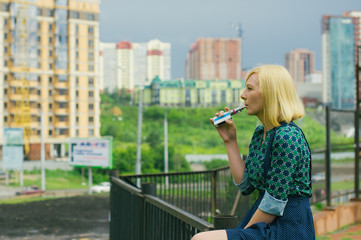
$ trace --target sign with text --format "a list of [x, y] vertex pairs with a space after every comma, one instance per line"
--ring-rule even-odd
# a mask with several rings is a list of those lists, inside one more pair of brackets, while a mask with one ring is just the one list
[[19, 128], [5, 128], [4, 131], [4, 135], [3, 156], [3, 168], [6, 170], [22, 170], [23, 168], [24, 155], [23, 148], [23, 129]]
[[69, 161], [70, 165], [77, 166], [86, 166], [104, 168], [112, 168], [112, 137], [103, 137], [101, 138], [74, 138], [70, 139], [69, 146]]

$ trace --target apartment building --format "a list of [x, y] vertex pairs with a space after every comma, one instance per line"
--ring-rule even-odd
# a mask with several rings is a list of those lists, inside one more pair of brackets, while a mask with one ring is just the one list
[[135, 86], [142, 85], [149, 86], [153, 78], [157, 76], [163, 80], [169, 80], [171, 77], [171, 44], [156, 39], [143, 43], [139, 43], [127, 41], [121, 41], [117, 43], [101, 43], [101, 55], [100, 59], [101, 73], [101, 82], [102, 90], [106, 89], [111, 92], [115, 90], [124, 89], [131, 91], [133, 91]]
[[192, 44], [187, 57], [185, 69], [185, 79], [212, 80], [216, 79], [221, 80], [241, 80], [241, 37], [237, 38], [199, 38]]
[[305, 82], [306, 76], [315, 72], [315, 61], [314, 52], [307, 49], [296, 49], [294, 50], [289, 52], [285, 54], [285, 66], [286, 68], [290, 73], [294, 80], [296, 84]]
[[[0, 0], [0, 49], [2, 53], [0, 57], [0, 93], [0, 129], [9, 128], [24, 128], [24, 145], [30, 146], [27, 155], [29, 159], [40, 159], [40, 149], [41, 119], [43, 118], [43, 126], [47, 158], [64, 157], [66, 153], [66, 145], [70, 137], [100, 137], [99, 54], [99, 10], [100, 0], [24, 0], [20, 1]], [[0, 131], [0, 145], [3, 144], [3, 131]]]
[[145, 86], [141, 92], [138, 87], [135, 90], [135, 102], [139, 104], [139, 94], [142, 93], [142, 101], [144, 105], [157, 105], [171, 107], [189, 107], [222, 106], [231, 106], [235, 107], [240, 105], [242, 101], [240, 96], [245, 87], [245, 80], [193, 80], [175, 79], [166, 81], [162, 81], [159, 77], [155, 77], [149, 86]]
[[336, 16], [324, 15], [322, 21], [322, 73], [323, 103], [329, 103], [333, 109], [354, 109], [356, 101], [355, 61], [357, 45], [357, 40], [359, 36], [359, 24], [360, 20], [358, 17], [344, 16]]

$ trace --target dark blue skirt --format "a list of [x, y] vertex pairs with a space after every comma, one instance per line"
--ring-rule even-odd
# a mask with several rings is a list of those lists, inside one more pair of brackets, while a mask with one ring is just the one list
[[289, 197], [287, 204], [284, 210], [284, 215], [276, 218], [273, 222], [267, 225], [263, 222], [255, 224], [244, 230], [244, 228], [248, 223], [257, 209], [264, 195], [260, 193], [259, 197], [238, 226], [234, 229], [226, 229], [228, 240], [238, 240], [242, 239], [253, 240], [267, 239], [274, 240], [285, 240], [289, 239], [296, 240], [315, 240], [315, 235], [314, 226], [312, 213], [310, 207], [310, 202], [309, 198], [295, 197]]

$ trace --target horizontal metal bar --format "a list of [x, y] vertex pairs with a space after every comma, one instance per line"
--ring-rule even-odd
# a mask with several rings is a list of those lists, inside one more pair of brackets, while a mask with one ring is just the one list
[[229, 166], [224, 166], [226, 167], [223, 167], [211, 170], [199, 171], [184, 172], [168, 173], [157, 173], [147, 174], [129, 175], [121, 175], [120, 177], [124, 178], [129, 177], [143, 177], [141, 178], [147, 177], [164, 176], [170, 176], [183, 175], [187, 175], [203, 173], [213, 173], [213, 172], [225, 170], [229, 168]]
[[210, 223], [191, 214], [181, 209], [170, 204], [169, 203], [158, 198], [150, 195], [144, 195], [145, 197], [145, 201], [148, 202], [153, 205], [174, 216], [186, 223], [202, 231], [210, 230], [213, 229], [213, 224]]
[[124, 189], [134, 194], [141, 194], [141, 190], [133, 186], [132, 186], [124, 181], [120, 179], [115, 177], [111, 177], [111, 182], [112, 182], [120, 186]]

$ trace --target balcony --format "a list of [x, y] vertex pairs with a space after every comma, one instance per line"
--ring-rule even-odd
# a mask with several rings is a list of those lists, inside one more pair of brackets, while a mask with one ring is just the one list
[[54, 95], [54, 97], [53, 97], [55, 101], [62, 102], [68, 102], [68, 95]]
[[54, 108], [53, 111], [54, 114], [57, 115], [67, 115], [69, 114], [69, 110], [66, 108]]
[[54, 126], [57, 128], [68, 128], [69, 127], [69, 123], [68, 122], [64, 122], [56, 121], [55, 123], [54, 121]]
[[34, 94], [30, 94], [29, 97], [29, 101], [31, 101], [36, 102], [41, 101], [40, 95]]
[[55, 81], [53, 84], [54, 87], [60, 89], [67, 89], [69, 88], [68, 83], [69, 82], [65, 82]]
[[9, 95], [9, 99], [12, 101], [18, 101], [23, 100], [23, 98], [21, 94], [11, 93]]

